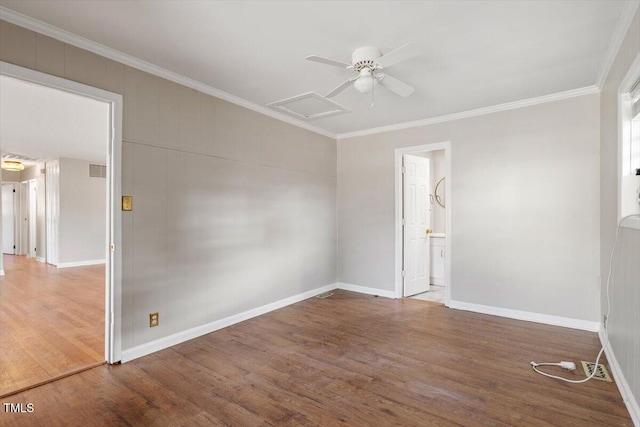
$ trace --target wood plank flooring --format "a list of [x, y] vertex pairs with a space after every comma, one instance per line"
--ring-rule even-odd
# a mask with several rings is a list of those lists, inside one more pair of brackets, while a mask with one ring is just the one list
[[59, 269], [23, 256], [4, 255], [5, 276], [0, 276], [0, 396], [96, 363], [104, 360], [104, 265]]
[[448, 309], [438, 304], [413, 299], [393, 300], [336, 290], [334, 295], [326, 299], [313, 298], [121, 365], [99, 367], [10, 397], [3, 402], [33, 404], [34, 413], [0, 413], [1, 426], [98, 426], [102, 425], [169, 426], [178, 425], [289, 426], [633, 426], [615, 384], [595, 381], [579, 385], [565, 384], [533, 373], [529, 361], [592, 360], [600, 347], [596, 334]]

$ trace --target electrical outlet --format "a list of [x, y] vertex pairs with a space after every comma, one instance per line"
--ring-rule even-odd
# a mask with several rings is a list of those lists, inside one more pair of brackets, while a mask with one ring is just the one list
[[149, 325], [150, 327], [154, 327], [159, 325], [159, 313], [157, 312], [153, 313], [150, 313], [149, 316]]
[[606, 315], [604, 315], [603, 318], [603, 328], [606, 329], [607, 327], [607, 321], [608, 319]]

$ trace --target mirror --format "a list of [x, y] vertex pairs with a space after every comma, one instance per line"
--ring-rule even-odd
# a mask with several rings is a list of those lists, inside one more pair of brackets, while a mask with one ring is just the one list
[[445, 178], [447, 177], [442, 177], [438, 182], [435, 188], [435, 199], [438, 204], [442, 207], [445, 208]]

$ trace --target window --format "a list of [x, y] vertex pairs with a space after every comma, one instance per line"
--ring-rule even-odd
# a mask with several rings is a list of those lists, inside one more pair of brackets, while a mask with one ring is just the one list
[[[622, 83], [619, 90], [619, 121], [620, 127], [619, 138], [620, 160], [619, 219], [634, 214], [640, 214], [640, 55], [638, 55]], [[623, 225], [634, 228], [640, 228], [640, 219], [634, 218], [626, 221]]]
[[633, 175], [640, 175], [640, 79], [635, 84], [630, 93], [631, 103], [632, 101], [631, 112], [631, 134], [629, 151], [630, 165], [630, 173]]

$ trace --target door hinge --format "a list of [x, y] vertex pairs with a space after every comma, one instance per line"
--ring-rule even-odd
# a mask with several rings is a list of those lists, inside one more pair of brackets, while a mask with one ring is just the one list
[[15, 191], [17, 190], [13, 189], [13, 193], [17, 192]]
[[402, 166], [402, 170], [401, 168], [402, 174], [405, 174], [406, 170], [404, 166]]
[[405, 218], [402, 218], [402, 225], [405, 226], [406, 225], [406, 221]]
[[405, 272], [406, 271], [402, 270], [402, 277], [405, 277]]

